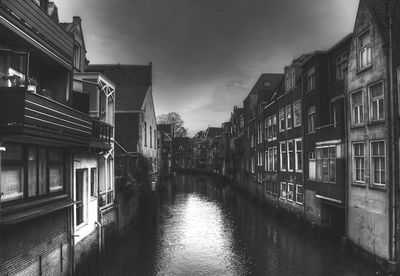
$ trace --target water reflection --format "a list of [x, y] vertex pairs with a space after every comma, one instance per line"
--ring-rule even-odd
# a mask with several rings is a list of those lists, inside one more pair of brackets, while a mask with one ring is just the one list
[[375, 275], [373, 268], [353, 257], [341, 254], [338, 241], [324, 238], [319, 238], [300, 230], [299, 225], [290, 223], [284, 218], [269, 214], [249, 201], [241, 195], [233, 191], [231, 186], [223, 184], [212, 178], [189, 176], [177, 176], [160, 197], [149, 197], [144, 199], [141, 205], [143, 212], [141, 223], [124, 242], [123, 246], [109, 270], [109, 275]]

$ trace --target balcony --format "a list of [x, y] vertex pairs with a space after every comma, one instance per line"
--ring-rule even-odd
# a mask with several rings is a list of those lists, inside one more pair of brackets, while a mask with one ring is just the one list
[[92, 139], [89, 145], [93, 148], [103, 149], [107, 149], [107, 150], [111, 149], [111, 143], [113, 136], [113, 128], [112, 126], [97, 119], [92, 119], [93, 124], [92, 133]]
[[18, 137], [27, 137], [29, 140], [33, 137], [50, 139], [71, 144], [88, 145], [95, 132], [93, 124], [92, 118], [87, 115], [67, 106], [45, 97], [28, 91], [22, 87], [11, 87], [9, 88], [0, 88], [0, 135], [14, 135]]
[[34, 55], [38, 53], [43, 53], [67, 68], [70, 68], [73, 54], [73, 37], [68, 34], [60, 25], [32, 0], [2, 0], [0, 3], [0, 41], [7, 42], [7, 46], [19, 49], [28, 49]]

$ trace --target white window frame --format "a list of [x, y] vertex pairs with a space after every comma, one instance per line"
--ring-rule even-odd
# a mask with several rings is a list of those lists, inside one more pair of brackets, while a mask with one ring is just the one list
[[311, 67], [307, 72], [307, 92], [310, 92], [315, 89], [316, 80], [315, 67]]
[[258, 159], [257, 157], [258, 161], [257, 159], [258, 163], [257, 161], [258, 166], [263, 166], [262, 160], [263, 161], [262, 151], [260, 149], [258, 152]]
[[[293, 172], [294, 170], [295, 164], [295, 150], [294, 141], [292, 140], [288, 140], [287, 143], [286, 151], [287, 153], [287, 171], [289, 172]], [[293, 167], [291, 167], [291, 153], [293, 156]], [[288, 150], [290, 149], [289, 144], [292, 144], [292, 150]]]
[[[364, 186], [365, 182], [365, 168], [366, 170], [365, 161], [365, 154], [366, 146], [365, 142], [356, 142], [352, 143], [352, 151], [353, 155], [352, 162], [352, 170], [353, 176], [352, 178], [354, 183], [363, 184]], [[357, 172], [356, 174], [357, 167], [357, 163], [356, 158], [360, 159], [361, 157], [363, 160], [363, 169], [364, 173], [359, 175], [363, 177], [363, 180], [357, 180]], [[363, 156], [359, 155], [356, 156], [355, 151], [355, 146], [357, 146], [358, 145], [363, 145]]]
[[[303, 149], [303, 143], [302, 138], [299, 138], [294, 140], [295, 146], [295, 168], [296, 172], [298, 172], [302, 173], [303, 171], [304, 166]], [[299, 166], [298, 160], [299, 162], [298, 155], [300, 153], [302, 165], [302, 167], [300, 170], [298, 164]], [[301, 144], [301, 150], [298, 149], [297, 144], [299, 141]]]
[[272, 117], [272, 136], [271, 140], [276, 140], [277, 138], [277, 131], [278, 133], [277, 129], [278, 131], [277, 124], [277, 116], [275, 113]]
[[[315, 147], [316, 165], [316, 180], [320, 182], [329, 183], [336, 183], [337, 167], [337, 144], [334, 145], [330, 144], [332, 145], [320, 146]], [[322, 168], [323, 170], [323, 161], [327, 159], [328, 173], [328, 179], [324, 181], [323, 173]], [[333, 173], [334, 173], [335, 181], [331, 181], [331, 171], [330, 162], [333, 160], [335, 163], [335, 169]], [[320, 150], [322, 156], [322, 151], [327, 148], [328, 154], [327, 158], [318, 157], [317, 151]], [[335, 156], [333, 159], [330, 155], [330, 151], [333, 147], [335, 151]], [[321, 172], [318, 172], [318, 160], [321, 160]], [[321, 178], [318, 178], [318, 173], [320, 173]]]
[[269, 166], [268, 168], [269, 164], [269, 153], [268, 155], [269, 150], [270, 149], [266, 150], [264, 154], [265, 154], [264, 159], [265, 164], [264, 165], [264, 169], [265, 171], [269, 171]]
[[287, 183], [285, 182], [281, 182], [280, 185], [280, 198], [286, 200], [287, 200]]
[[291, 105], [287, 105], [285, 108], [286, 122], [285, 121], [286, 125], [286, 129], [288, 130], [292, 129], [293, 122], [292, 121], [292, 114]]
[[[363, 125], [364, 123], [364, 111], [363, 113], [364, 105], [364, 99], [362, 90], [358, 90], [356, 91], [355, 91], [350, 94], [351, 106], [351, 122], [353, 126]], [[361, 105], [359, 105], [355, 106], [353, 102], [353, 98], [356, 93], [361, 93]], [[357, 113], [358, 122], [356, 122], [355, 111], [356, 109], [357, 111], [356, 115]]]
[[[385, 120], [385, 99], [384, 101], [385, 95], [384, 86], [383, 81], [378, 81], [380, 82], [377, 82], [368, 86], [369, 104], [370, 108], [369, 115], [370, 122], [376, 122]], [[373, 99], [371, 93], [371, 87], [372, 87], [376, 85], [380, 85], [382, 89], [382, 95]], [[373, 119], [373, 105], [376, 101], [377, 103], [377, 119]], [[382, 101], [383, 115], [383, 116], [381, 119], [379, 116], [380, 111], [379, 106], [379, 101]]]
[[[283, 171], [287, 171], [287, 148], [286, 150], [287, 145], [286, 142], [280, 142], [280, 170]], [[285, 164], [282, 162], [286, 162], [286, 168], [283, 168], [283, 164]], [[286, 147], [285, 148], [285, 151], [282, 150], [282, 146]], [[284, 152], [286, 155], [286, 157], [283, 157]]]
[[[358, 52], [358, 60], [359, 70], [362, 70], [367, 68], [371, 66], [372, 64], [372, 51], [371, 46], [372, 42], [372, 38], [370, 29], [367, 29], [361, 33], [357, 36]], [[367, 34], [367, 32], [370, 37], [370, 43], [366, 45], [361, 45], [361, 37]], [[363, 64], [363, 56], [365, 56], [366, 60], [365, 64]]]
[[294, 183], [292, 183], [288, 182], [287, 185], [287, 192], [286, 197], [287, 195], [287, 200], [292, 202], [295, 198], [294, 199], [295, 195], [295, 192]]
[[[279, 111], [279, 130], [280, 132], [284, 132], [285, 130], [286, 124], [285, 126], [286, 122], [285, 113], [285, 108], [281, 108]], [[282, 124], [283, 121], [283, 126]]]
[[[316, 129], [316, 107], [315, 105], [308, 107], [307, 118], [307, 133], [312, 134], [310, 133], [315, 133]], [[312, 125], [311, 123], [312, 121]]]
[[[297, 204], [303, 205], [304, 199], [304, 194], [303, 194], [304, 192], [303, 185], [298, 185], [297, 183], [296, 187], [296, 191], [295, 198]], [[303, 189], [303, 193], [301, 193], [299, 192], [299, 188], [302, 188]], [[302, 199], [303, 200], [299, 201], [299, 195], [303, 196], [302, 197]]]
[[285, 74], [285, 91], [287, 91], [295, 87], [296, 85], [296, 80], [295, 67], [291, 67], [293, 68], [288, 69]]
[[273, 148], [273, 171], [277, 171], [278, 167], [277, 169], [277, 165], [278, 153], [277, 146], [276, 146], [274, 147]]
[[[386, 142], [385, 140], [372, 140], [374, 141], [370, 141], [370, 175], [371, 183], [373, 186], [382, 187], [386, 187], [387, 181], [386, 182], [387, 174], [387, 170], [388, 172], [387, 165], [387, 160], [386, 162], [387, 157]], [[385, 175], [385, 179], [383, 179], [384, 182], [377, 183], [375, 182], [374, 167], [374, 158], [379, 158], [383, 158], [384, 162], [384, 166], [385, 168], [384, 173]], [[381, 156], [374, 156], [373, 153], [373, 144], [375, 143], [383, 143], [384, 154], [383, 157]]]
[[[301, 101], [300, 99], [293, 102], [293, 125], [294, 127], [298, 127], [302, 125], [302, 110]], [[297, 113], [298, 116], [296, 116], [296, 106], [300, 107]], [[296, 120], [296, 117], [298, 117], [298, 120]]]
[[[308, 152], [308, 165], [309, 169], [308, 174], [308, 179], [314, 181], [316, 180], [316, 160], [315, 151], [311, 152]], [[310, 171], [312, 167], [310, 163], [312, 162], [313, 163], [314, 173], [314, 177], [312, 178], [309, 176], [311, 175]]]

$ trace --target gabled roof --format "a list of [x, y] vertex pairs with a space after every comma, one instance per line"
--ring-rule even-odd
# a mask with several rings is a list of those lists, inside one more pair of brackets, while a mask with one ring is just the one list
[[115, 111], [137, 111], [141, 110], [144, 101], [149, 87], [147, 86], [117, 86], [116, 91], [116, 98]]
[[86, 54], [86, 47], [83, 32], [82, 28], [81, 19], [79, 16], [74, 16], [73, 19], [73, 21], [68, 23], [67, 22], [61, 23], [60, 24], [61, 27], [65, 29], [64, 30], [73, 35], [76, 30], [78, 29], [79, 32], [82, 39], [82, 41], [83, 45], [82, 45], [85, 52]]
[[222, 128], [214, 127], [209, 127], [206, 131], [206, 138], [208, 139], [213, 138], [217, 136], [223, 132], [223, 129]]
[[103, 74], [116, 84], [116, 111], [140, 111], [146, 98], [147, 93], [151, 87], [151, 72], [152, 68], [151, 63], [147, 65], [89, 65], [86, 71], [95, 72], [99, 72]]
[[132, 65], [110, 64], [105, 65], [103, 64], [96, 64], [88, 66], [87, 71], [101, 72], [113, 81], [118, 86], [150, 86], [152, 83], [152, 65], [151, 63], [148, 65]]

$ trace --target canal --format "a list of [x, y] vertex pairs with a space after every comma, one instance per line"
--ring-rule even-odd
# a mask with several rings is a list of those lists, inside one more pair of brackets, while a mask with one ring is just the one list
[[166, 185], [165, 190], [157, 196], [153, 195], [143, 199], [141, 206], [142, 213], [135, 229], [127, 235], [118, 251], [113, 254], [111, 263], [106, 270], [106, 275], [377, 275], [373, 265], [341, 252], [339, 239], [318, 235], [285, 217], [272, 213], [257, 205], [231, 187], [213, 178], [202, 176], [179, 175]]

